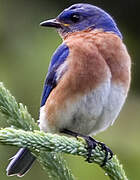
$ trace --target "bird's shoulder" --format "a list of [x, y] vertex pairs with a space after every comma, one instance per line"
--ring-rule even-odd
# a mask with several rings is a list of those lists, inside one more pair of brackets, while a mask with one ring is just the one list
[[[79, 64], [83, 64], [87, 62], [88, 64], [89, 69], [93, 68], [92, 69], [91, 71], [95, 70], [97, 73], [100, 69], [102, 65], [102, 69], [107, 66], [112, 75], [112, 81], [118, 84], [119, 83], [128, 88], [130, 80], [130, 74], [131, 60], [126, 47], [121, 38], [114, 33], [112, 32], [105, 32], [102, 30], [83, 30], [85, 31], [75, 32], [70, 34], [66, 37], [64, 41], [67, 45], [69, 48], [71, 53], [69, 56], [71, 55], [73, 63], [78, 61], [78, 58], [79, 60]], [[97, 67], [98, 64], [100, 64], [100, 68]], [[87, 66], [84, 66], [84, 70], [85, 68]]]
[[66, 36], [65, 35], [64, 41], [68, 46], [69, 48], [73, 48], [79, 46], [82, 48], [83, 47], [87, 45], [92, 44], [92, 46], [97, 46], [99, 48], [105, 46], [106, 46], [106, 51], [108, 47], [115, 48], [117, 46], [122, 46], [122, 41], [119, 36], [112, 32], [105, 32], [101, 29], [95, 30], [88, 29], [86, 30], [70, 33]]

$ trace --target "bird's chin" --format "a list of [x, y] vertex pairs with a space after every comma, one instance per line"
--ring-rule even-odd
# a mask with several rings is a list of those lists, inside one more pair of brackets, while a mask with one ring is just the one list
[[67, 29], [58, 28], [57, 31], [62, 38], [63, 40], [70, 32], [71, 34], [71, 31]]

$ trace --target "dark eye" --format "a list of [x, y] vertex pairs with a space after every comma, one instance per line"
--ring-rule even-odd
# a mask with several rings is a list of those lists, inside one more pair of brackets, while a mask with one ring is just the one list
[[70, 19], [72, 19], [70, 20], [74, 23], [76, 23], [80, 20], [80, 16], [75, 14], [73, 14]]

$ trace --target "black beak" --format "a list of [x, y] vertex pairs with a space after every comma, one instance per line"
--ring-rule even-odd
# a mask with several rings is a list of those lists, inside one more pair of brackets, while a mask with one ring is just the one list
[[61, 28], [62, 27], [60, 21], [59, 23], [56, 19], [52, 19], [50, 20], [44, 21], [40, 23], [40, 26], [48, 27]]

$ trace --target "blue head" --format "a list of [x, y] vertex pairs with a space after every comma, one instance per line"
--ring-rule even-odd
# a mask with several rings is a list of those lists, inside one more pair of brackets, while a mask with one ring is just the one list
[[65, 35], [70, 32], [81, 31], [89, 28], [94, 29], [101, 29], [106, 32], [112, 32], [116, 34], [121, 38], [122, 38], [122, 36], [118, 28], [117, 27], [115, 22], [111, 16], [103, 10], [93, 5], [80, 3], [81, 4], [75, 4], [66, 9], [55, 19], [50, 20], [42, 22], [41, 25], [44, 26], [54, 27], [58, 29], [58, 30], [62, 36]]

